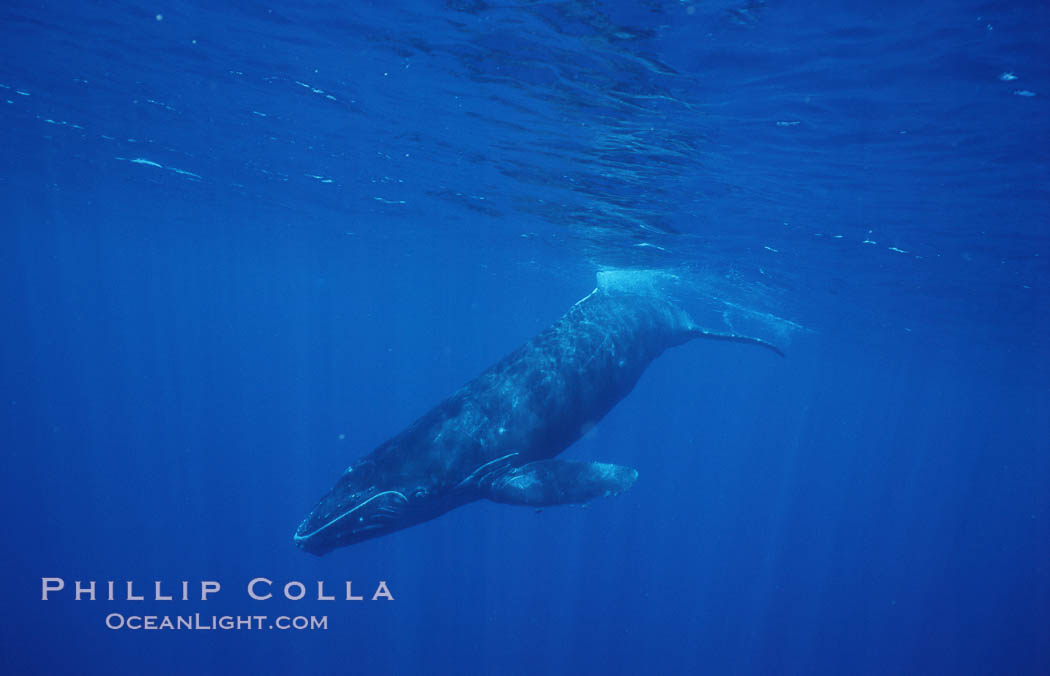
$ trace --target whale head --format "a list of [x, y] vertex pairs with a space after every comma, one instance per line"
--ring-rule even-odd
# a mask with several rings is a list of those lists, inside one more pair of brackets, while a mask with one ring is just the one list
[[365, 459], [348, 468], [333, 487], [298, 526], [293, 538], [299, 549], [318, 555], [323, 555], [337, 548], [353, 544], [411, 526], [428, 517], [422, 517], [432, 491], [417, 482], [401, 480], [389, 481], [373, 460]]

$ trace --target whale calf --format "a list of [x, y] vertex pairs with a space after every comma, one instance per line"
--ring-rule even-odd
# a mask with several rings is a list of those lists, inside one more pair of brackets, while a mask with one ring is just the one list
[[754, 344], [783, 355], [776, 346], [753, 337], [704, 331], [682, 310], [660, 294], [629, 289], [619, 290], [600, 286], [573, 306], [560, 320], [496, 363], [388, 441], [350, 466], [298, 527], [293, 538], [299, 548], [317, 555], [430, 520], [456, 507], [483, 498], [506, 504], [541, 506], [584, 503], [596, 497], [618, 495], [632, 486], [639, 474], [632, 468], [607, 463], [565, 461], [554, 458], [588, 431], [632, 389], [648, 365], [665, 350], [698, 337]]

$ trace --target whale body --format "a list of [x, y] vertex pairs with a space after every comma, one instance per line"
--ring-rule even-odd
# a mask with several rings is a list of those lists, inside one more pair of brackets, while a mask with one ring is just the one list
[[740, 335], [708, 332], [695, 325], [688, 314], [658, 294], [598, 289], [574, 305], [561, 319], [475, 378], [397, 435], [351, 465], [300, 524], [293, 538], [299, 548], [317, 555], [427, 521], [461, 505], [483, 498], [507, 504], [538, 506], [585, 503], [597, 497], [616, 495], [631, 487], [639, 475], [634, 469], [609, 463], [562, 461], [555, 457], [581, 437], [630, 392], [648, 365], [667, 349], [699, 337], [749, 343], [783, 354], [766, 341]]

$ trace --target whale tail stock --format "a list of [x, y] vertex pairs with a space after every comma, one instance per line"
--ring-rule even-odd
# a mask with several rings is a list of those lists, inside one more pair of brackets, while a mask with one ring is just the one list
[[[625, 294], [663, 300], [669, 303], [674, 307], [681, 326], [685, 329], [687, 339], [702, 338], [752, 344], [771, 350], [781, 357], [786, 356], [780, 348], [765, 340], [751, 336], [734, 333], [724, 333], [700, 328], [690, 315], [675, 298], [682, 295], [677, 291], [685, 291], [687, 296], [690, 285], [689, 280], [671, 271], [651, 269], [606, 268], [597, 273], [597, 290], [613, 295]], [[782, 323], [780, 319], [767, 315], [758, 315]], [[739, 306], [732, 307], [743, 312]]]

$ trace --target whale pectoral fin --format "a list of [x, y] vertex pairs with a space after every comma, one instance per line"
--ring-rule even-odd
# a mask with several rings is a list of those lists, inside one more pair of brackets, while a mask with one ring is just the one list
[[506, 471], [493, 478], [484, 489], [484, 496], [495, 502], [510, 504], [537, 506], [585, 503], [597, 497], [618, 495], [631, 487], [637, 479], [638, 472], [631, 468], [612, 464], [593, 462], [574, 462], [551, 459], [529, 463]]

